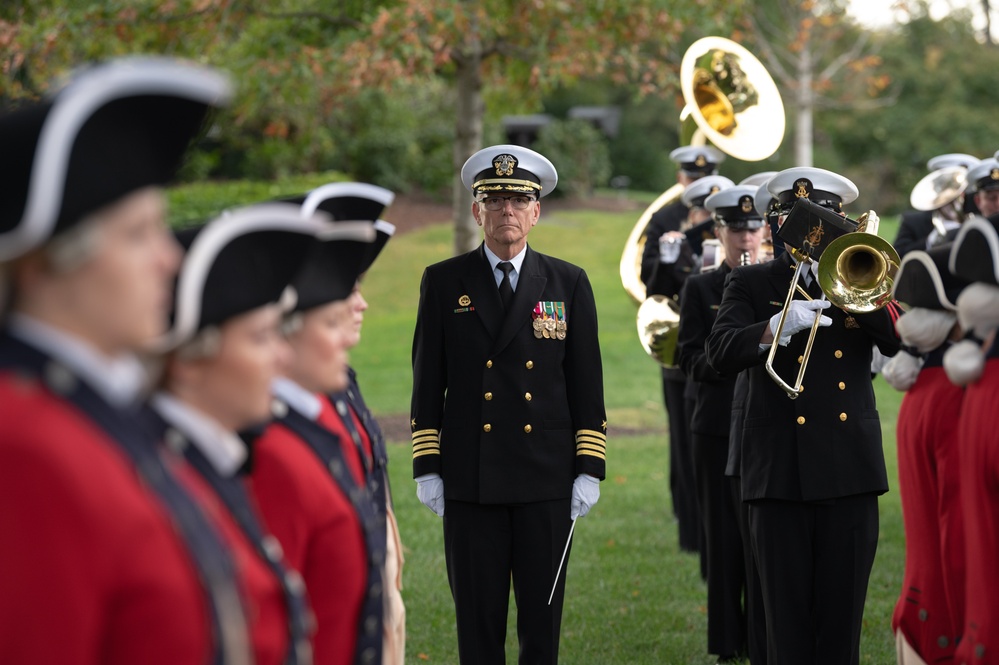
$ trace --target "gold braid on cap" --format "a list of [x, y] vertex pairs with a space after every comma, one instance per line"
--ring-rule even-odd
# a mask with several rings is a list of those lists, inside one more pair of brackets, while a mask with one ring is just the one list
[[512, 191], [533, 192], [541, 190], [541, 185], [532, 181], [528, 180], [494, 178], [496, 179], [485, 179], [474, 182], [471, 189], [481, 191]]

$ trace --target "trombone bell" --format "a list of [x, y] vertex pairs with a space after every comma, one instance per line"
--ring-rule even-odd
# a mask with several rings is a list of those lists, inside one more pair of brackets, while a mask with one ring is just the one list
[[819, 286], [832, 304], [850, 313], [869, 313], [885, 307], [891, 300], [892, 289], [900, 264], [900, 258], [889, 242], [869, 233], [848, 233], [838, 238], [828, 245], [819, 260], [818, 271]]

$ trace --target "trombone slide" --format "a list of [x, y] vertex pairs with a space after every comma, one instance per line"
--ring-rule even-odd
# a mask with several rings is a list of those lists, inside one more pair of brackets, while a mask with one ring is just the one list
[[796, 291], [802, 292], [806, 298], [811, 299], [799, 285], [799, 281], [803, 266], [807, 265], [808, 261], [798, 261], [778, 323], [777, 329], [774, 333], [774, 339], [766, 360], [765, 367], [769, 375], [787, 394], [790, 399], [795, 399], [802, 391], [802, 381], [820, 323], [822, 314], [821, 310], [816, 312], [815, 320], [812, 325], [803, 355], [800, 368], [793, 386], [780, 377], [774, 368], [773, 363], [786, 320], [787, 314]]

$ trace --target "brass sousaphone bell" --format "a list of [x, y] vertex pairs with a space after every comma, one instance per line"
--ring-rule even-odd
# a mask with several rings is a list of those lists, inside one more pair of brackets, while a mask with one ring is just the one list
[[967, 170], [964, 166], [950, 166], [933, 171], [922, 178], [913, 189], [910, 196], [910, 203], [915, 210], [932, 212], [931, 221], [937, 232], [939, 242], [944, 242], [947, 235], [945, 221], [950, 220], [960, 222], [964, 220], [965, 214], [963, 210], [964, 194], [968, 185]]
[[[682, 59], [680, 77], [685, 106], [681, 114], [680, 145], [704, 145], [709, 142], [728, 155], [746, 161], [759, 161], [772, 155], [782, 143], [785, 126], [785, 114], [779, 91], [764, 67], [754, 55], [737, 43], [720, 37], [706, 37], [691, 44]], [[655, 295], [647, 299], [646, 288], [641, 279], [641, 261], [645, 243], [645, 230], [653, 214], [663, 207], [679, 200], [684, 190], [682, 185], [676, 184], [666, 190], [644, 211], [631, 231], [622, 254], [619, 269], [623, 286], [632, 299], [640, 305], [637, 323], [639, 337], [645, 351], [664, 367], [674, 367], [679, 323], [679, 306], [671, 298]]]

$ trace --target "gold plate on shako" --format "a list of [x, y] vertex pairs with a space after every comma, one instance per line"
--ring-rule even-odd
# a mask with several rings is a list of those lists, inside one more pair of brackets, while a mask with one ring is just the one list
[[469, 306], [471, 302], [469, 295], [462, 295], [458, 300], [459, 305], [463, 307]]

